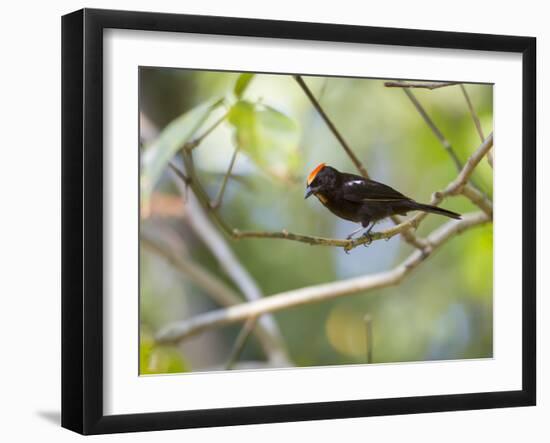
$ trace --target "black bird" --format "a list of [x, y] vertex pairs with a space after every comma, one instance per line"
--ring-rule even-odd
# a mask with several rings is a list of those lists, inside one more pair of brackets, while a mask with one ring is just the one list
[[348, 239], [361, 230], [366, 229], [364, 236], [369, 237], [370, 232], [376, 222], [392, 215], [405, 215], [410, 211], [420, 211], [438, 214], [455, 219], [461, 219], [460, 214], [431, 205], [419, 203], [406, 196], [387, 185], [353, 174], [340, 172], [334, 168], [321, 163], [308, 175], [305, 199], [314, 194], [322, 204], [334, 214], [346, 220], [361, 223], [361, 227], [350, 234]]

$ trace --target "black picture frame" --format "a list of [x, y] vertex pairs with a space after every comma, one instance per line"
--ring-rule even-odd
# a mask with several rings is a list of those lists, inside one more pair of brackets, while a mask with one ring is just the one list
[[[292, 421], [477, 409], [535, 405], [536, 399], [536, 131], [536, 38], [526, 37], [386, 28], [220, 17], [86, 9], [63, 16], [62, 21], [62, 426], [83, 434], [93, 434]], [[522, 120], [523, 250], [522, 277], [522, 390], [461, 394], [263, 406], [106, 416], [103, 412], [103, 150], [103, 31], [108, 28], [307, 40], [506, 52], [522, 54], [523, 74]]]

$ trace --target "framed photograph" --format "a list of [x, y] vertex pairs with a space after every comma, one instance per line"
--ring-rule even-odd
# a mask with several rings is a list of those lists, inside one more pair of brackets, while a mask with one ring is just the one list
[[535, 312], [536, 288], [535, 38], [231, 18], [84, 9], [62, 17], [62, 185], [63, 189], [62, 426], [84, 434], [139, 431], [534, 405], [536, 397]]

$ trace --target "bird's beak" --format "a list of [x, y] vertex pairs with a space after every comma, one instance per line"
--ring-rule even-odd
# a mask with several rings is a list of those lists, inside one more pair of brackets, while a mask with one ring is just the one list
[[306, 189], [305, 195], [304, 198], [306, 199], [312, 195], [313, 193], [313, 191], [309, 185]]

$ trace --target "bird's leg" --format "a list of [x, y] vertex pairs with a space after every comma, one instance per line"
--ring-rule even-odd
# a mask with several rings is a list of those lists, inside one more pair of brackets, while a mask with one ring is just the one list
[[350, 234], [346, 237], [348, 241], [349, 240], [352, 239], [353, 236], [360, 231], [364, 229], [364, 226], [360, 226], [359, 228], [355, 230]]
[[371, 244], [372, 243], [372, 239], [370, 235], [370, 233], [376, 223], [374, 221], [370, 223], [370, 227], [369, 225], [366, 226], [368, 226], [366, 230], [363, 234], [362, 237], [364, 237], [368, 239], [368, 240], [364, 245], [365, 247]]

